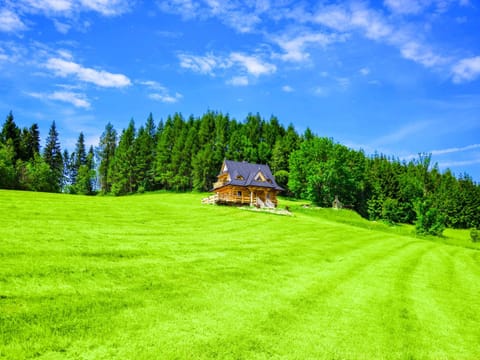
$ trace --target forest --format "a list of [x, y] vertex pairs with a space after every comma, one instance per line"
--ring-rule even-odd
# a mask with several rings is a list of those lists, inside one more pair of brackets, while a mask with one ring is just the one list
[[277, 181], [285, 190], [284, 196], [308, 200], [319, 206], [330, 207], [336, 196], [345, 207], [353, 209], [365, 218], [395, 223], [416, 224], [419, 233], [441, 234], [445, 226], [455, 228], [478, 228], [480, 224], [480, 186], [467, 174], [455, 175], [449, 170], [441, 172], [436, 164], [432, 164], [430, 154], [419, 154], [417, 159], [406, 161], [380, 154], [366, 155], [364, 151], [351, 149], [327, 137], [320, 137], [308, 129], [300, 135], [291, 124], [285, 128], [274, 115], [267, 121], [258, 114], [249, 114], [244, 121], [238, 121], [220, 112], [208, 111], [200, 117], [183, 117], [179, 112], [156, 124], [151, 113], [144, 124], [137, 128], [133, 118], [126, 129], [118, 132], [111, 123], [107, 124], [97, 146], [86, 149], [84, 134], [80, 132], [74, 151], [62, 150], [55, 121], [51, 125], [43, 148], [37, 123], [22, 129], [16, 125], [12, 111], [7, 115], [0, 134], [0, 188], [90, 195], [101, 194], [123, 195], [157, 190], [184, 191], [210, 191], [224, 159], [268, 164]]

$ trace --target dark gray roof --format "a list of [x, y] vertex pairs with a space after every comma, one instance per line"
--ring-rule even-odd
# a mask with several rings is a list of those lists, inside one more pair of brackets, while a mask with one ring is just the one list
[[[224, 174], [225, 164], [227, 168], [226, 172], [228, 172], [231, 180], [223, 185], [227, 185], [248, 186], [255, 186], [269, 188], [281, 191], [285, 190], [277, 184], [268, 165], [255, 164], [244, 162], [238, 162], [229, 160], [225, 160], [221, 170], [221, 174]], [[256, 181], [255, 179], [259, 173], [261, 172], [267, 181]]]

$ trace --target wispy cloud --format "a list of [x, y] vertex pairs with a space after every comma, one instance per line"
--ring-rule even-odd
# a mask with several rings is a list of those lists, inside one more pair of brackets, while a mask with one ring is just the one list
[[425, 46], [413, 41], [401, 45], [401, 52], [402, 56], [406, 59], [412, 60], [423, 65], [428, 68], [429, 67], [434, 67], [440, 65], [446, 64], [448, 60], [446, 58], [436, 54]]
[[262, 60], [260, 57], [256, 56], [241, 54], [243, 53], [234, 52], [229, 57], [231, 61], [241, 66], [250, 74], [257, 77], [263, 75], [275, 73], [277, 69], [275, 65]]
[[167, 93], [151, 93], [153, 94], [149, 94], [149, 98], [153, 100], [159, 101], [165, 103], [175, 103], [179, 101], [183, 96], [179, 93], [175, 93], [174, 95], [171, 95]]
[[234, 77], [227, 81], [227, 84], [235, 86], [245, 86], [249, 85], [249, 82], [248, 77], [244, 76], [234, 76]]
[[75, 107], [87, 109], [91, 107], [90, 103], [84, 94], [77, 93], [68, 91], [56, 91], [52, 93], [39, 93], [35, 92], [27, 93], [29, 96], [43, 100], [54, 100], [69, 103], [75, 106]]
[[[404, 58], [418, 63], [426, 67], [432, 67], [441, 66], [447, 64], [450, 59], [437, 53], [427, 45], [421, 42], [412, 34], [404, 28], [401, 23], [391, 21], [379, 11], [370, 9], [362, 3], [353, 3], [348, 6], [344, 5], [340, 5], [321, 7], [316, 14], [312, 17], [314, 22], [342, 32], [355, 31], [359, 32], [369, 39], [391, 45], [399, 49], [401, 54]], [[390, 4], [398, 4], [395, 0]], [[409, 6], [413, 6], [413, 0]], [[406, 4], [404, 8], [406, 10], [408, 6]]]
[[168, 88], [155, 81], [149, 80], [145, 81], [137, 81], [138, 84], [145, 86], [151, 91], [148, 96], [151, 100], [159, 101], [165, 103], [175, 103], [182, 99], [183, 95], [177, 92], [172, 95]]
[[190, 19], [195, 18], [201, 13], [199, 10], [200, 4], [195, 1], [191, 0], [168, 0], [164, 1], [159, 1], [158, 5], [161, 10], [165, 12], [175, 14], [179, 14], [182, 18], [186, 20]]
[[433, 150], [431, 151], [432, 155], [441, 155], [455, 153], [468, 151], [478, 149], [480, 148], [480, 144], [474, 144], [466, 146], [450, 148], [438, 150]]
[[282, 49], [284, 53], [280, 55], [280, 58], [285, 61], [300, 62], [307, 60], [310, 56], [306, 49], [310, 46], [314, 46], [323, 47], [338, 41], [344, 41], [345, 37], [335, 34], [326, 34], [318, 31], [316, 32], [305, 32], [299, 35], [290, 36], [284, 35], [273, 38], [274, 42]]
[[[202, 55], [180, 54], [179, 57], [181, 67], [201, 74], [207, 74], [212, 76], [216, 76], [216, 70], [221, 69], [228, 69], [236, 66], [243, 72], [244, 72], [255, 77], [275, 73], [277, 69], [276, 65], [263, 60], [259, 55], [249, 55], [237, 52], [233, 52], [226, 56], [217, 56], [213, 54]], [[243, 84], [246, 82], [242, 79]], [[232, 84], [231, 81], [228, 83]]]
[[475, 57], [466, 58], [459, 61], [452, 67], [453, 79], [454, 83], [460, 83], [475, 80], [480, 74], [480, 56]]
[[228, 26], [240, 33], [246, 33], [254, 31], [257, 25], [261, 23], [260, 15], [266, 12], [270, 7], [269, 1], [256, 1], [252, 2], [207, 0], [200, 1], [188, 0], [165, 0], [158, 3], [159, 9], [165, 12], [179, 15], [185, 20], [190, 20], [196, 18], [201, 18], [205, 19], [212, 18], [216, 18]]
[[[433, 7], [433, 11], [437, 13], [445, 12], [451, 4], [456, 3], [456, 0], [384, 0], [384, 3], [389, 10], [395, 14], [406, 15], [416, 15], [421, 13]], [[469, 1], [467, 0], [461, 0], [457, 2], [462, 6], [468, 5]]]
[[363, 69], [362, 67], [359, 71], [361, 75], [366, 76], [370, 74], [370, 69], [365, 67]]
[[287, 93], [294, 92], [294, 90], [291, 86], [287, 85], [285, 85], [281, 87], [282, 91], [287, 92]]
[[439, 162], [439, 165], [444, 168], [462, 167], [472, 165], [480, 164], [480, 157], [478, 158], [467, 160], [461, 160], [443, 161]]
[[12, 11], [8, 9], [4, 8], [5, 9], [0, 9], [0, 32], [14, 32], [26, 30], [26, 25], [22, 21], [17, 14]]
[[46, 68], [53, 71], [56, 76], [62, 77], [73, 76], [81, 81], [94, 84], [101, 87], [110, 87], [119, 88], [131, 85], [130, 79], [126, 76], [122, 74], [116, 74], [101, 70], [97, 70], [84, 67], [72, 61], [70, 61], [60, 58], [50, 58], [45, 65]]
[[392, 12], [400, 14], [416, 14], [420, 12], [423, 8], [423, 4], [419, 3], [421, 2], [417, 0], [385, 0], [384, 3]]
[[389, 145], [397, 143], [401, 141], [410, 136], [417, 134], [426, 128], [430, 123], [426, 121], [422, 121], [420, 122], [410, 123], [403, 126], [391, 133], [378, 138], [374, 142], [374, 147], [378, 147], [380, 145]]
[[120, 15], [126, 12], [130, 9], [130, 4], [128, 0], [20, 0], [15, 3], [15, 6], [23, 12], [28, 13], [42, 13], [48, 16], [56, 17], [57, 16], [70, 16], [76, 13], [88, 11], [96, 12], [104, 16], [113, 16]]
[[[115, 16], [120, 15], [126, 12], [130, 9], [130, 5], [128, 0], [80, 0], [79, 2], [81, 6], [88, 10], [94, 11], [99, 13], [105, 16]], [[52, 1], [58, 1], [54, 0]]]
[[204, 74], [214, 75], [214, 70], [217, 68], [225, 68], [226, 65], [222, 59], [212, 54], [202, 55], [179, 54], [180, 65], [182, 68], [190, 70], [197, 73]]

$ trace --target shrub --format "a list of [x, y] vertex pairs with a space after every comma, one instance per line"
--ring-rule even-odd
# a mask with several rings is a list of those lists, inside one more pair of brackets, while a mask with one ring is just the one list
[[386, 199], [385, 199], [382, 205], [382, 211], [381, 215], [382, 219], [386, 221], [390, 224], [392, 224], [392, 225], [401, 221], [401, 215], [402, 215], [398, 200], [389, 198], [388, 198]]
[[470, 231], [470, 236], [473, 243], [474, 241], [474, 243], [479, 241], [479, 234], [477, 229], [476, 228], [472, 228]]
[[441, 236], [445, 227], [445, 219], [442, 213], [436, 208], [432, 206], [432, 202], [428, 199], [423, 201], [419, 201], [416, 205], [416, 209], [417, 217], [415, 225], [417, 234], [424, 235], [430, 235]]

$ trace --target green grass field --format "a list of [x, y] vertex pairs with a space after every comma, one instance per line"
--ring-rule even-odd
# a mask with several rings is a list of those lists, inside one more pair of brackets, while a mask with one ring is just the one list
[[348, 211], [302, 208], [298, 202], [281, 201], [292, 209], [295, 216], [281, 216], [232, 208], [200, 204], [202, 194], [177, 194], [161, 193], [124, 197], [89, 197], [9, 191], [0, 191], [0, 358], [81, 359], [474, 359], [480, 359], [480, 250], [470, 243], [467, 231], [447, 231], [445, 239], [422, 239], [414, 236], [410, 227], [389, 227], [380, 223], [369, 222]]

